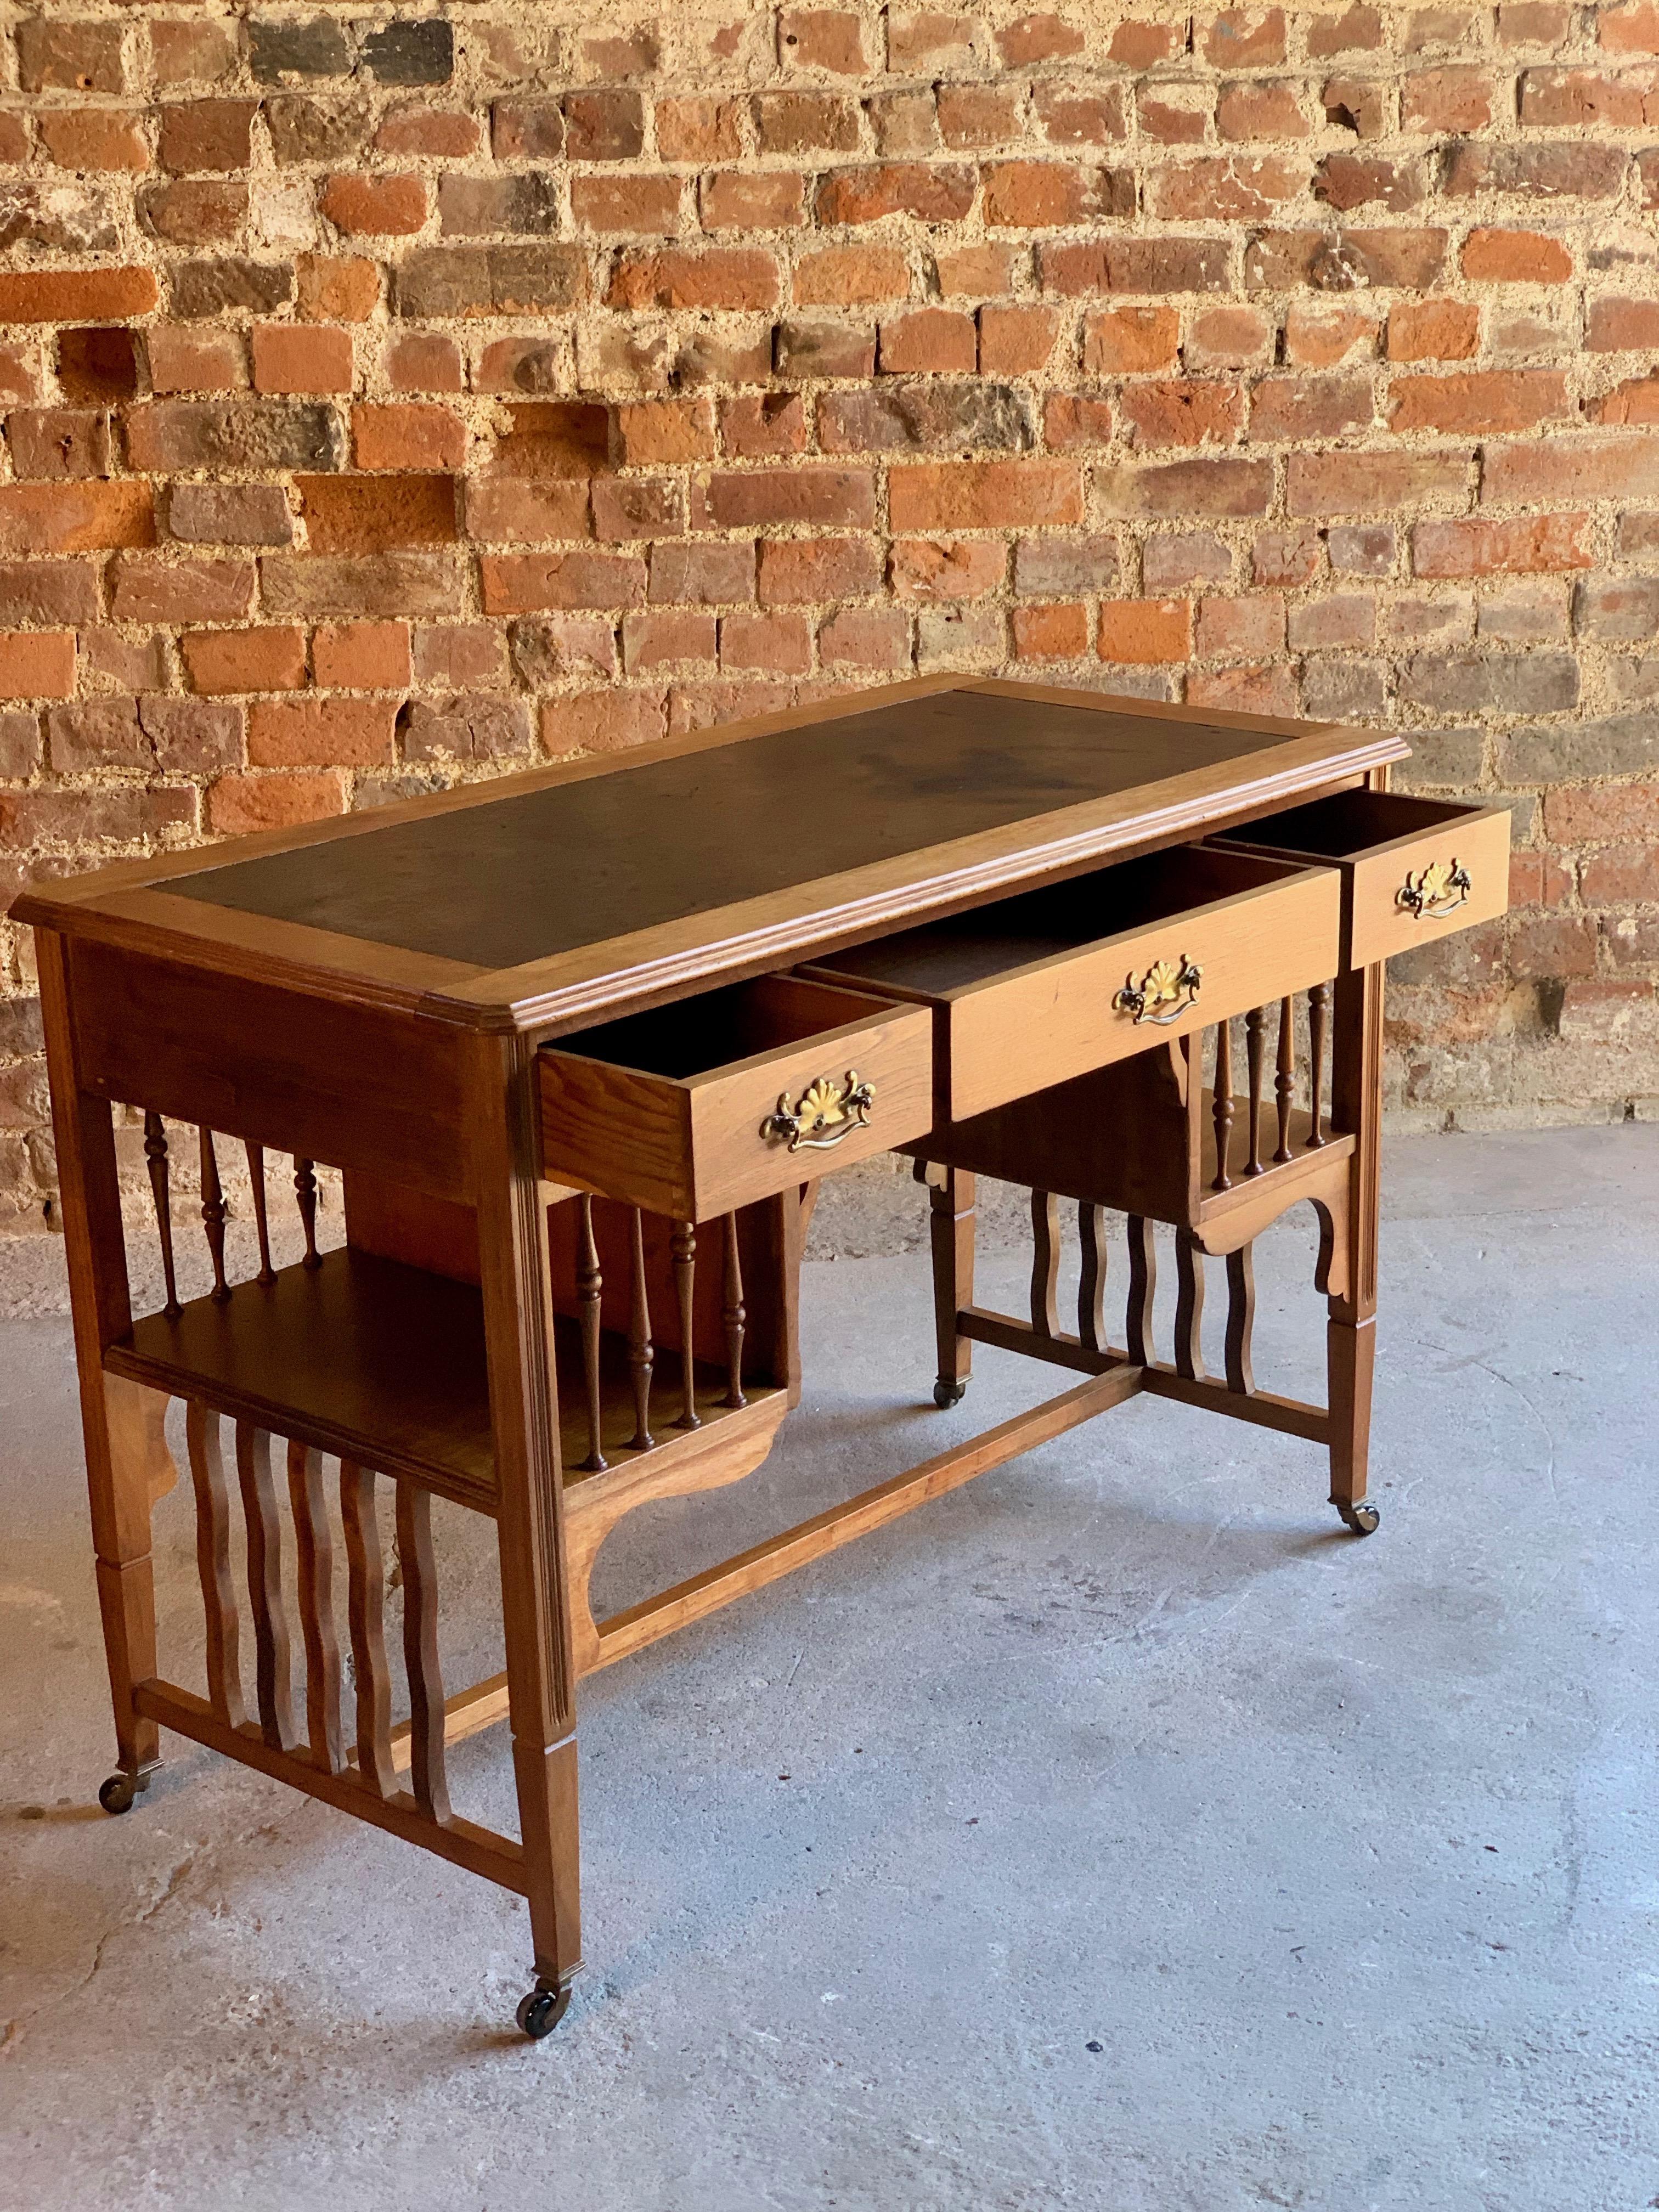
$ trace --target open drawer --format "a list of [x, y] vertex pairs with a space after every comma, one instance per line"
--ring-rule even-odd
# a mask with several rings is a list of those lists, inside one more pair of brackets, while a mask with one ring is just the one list
[[1360, 968], [1504, 913], [1508, 904], [1510, 812], [1504, 806], [1475, 806], [1384, 792], [1351, 790], [1242, 825], [1214, 841], [1217, 845], [1334, 865], [1340, 870], [1343, 887], [1342, 961], [1346, 968]]
[[924, 1133], [930, 1124], [931, 1016], [924, 1010], [788, 975], [736, 984], [560, 1039], [538, 1054], [544, 1171], [549, 1177], [681, 1220], [704, 1221]]
[[1194, 846], [1172, 848], [860, 946], [805, 971], [819, 980], [917, 1000], [936, 1009], [935, 1109], [938, 1121], [963, 1119], [1332, 977], [1337, 972], [1340, 886], [1332, 870], [1295, 867], [1264, 856]]

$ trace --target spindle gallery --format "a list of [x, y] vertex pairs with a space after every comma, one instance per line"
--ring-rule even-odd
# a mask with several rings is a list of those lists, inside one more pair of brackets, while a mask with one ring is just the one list
[[[1331, 1504], [1357, 1536], [1379, 1525], [1366, 1479], [1375, 1343], [1382, 963], [1504, 908], [1509, 813], [1390, 793], [1397, 736], [940, 678], [422, 798], [343, 820], [35, 887], [16, 909], [36, 930], [118, 1760], [102, 1802], [125, 1812], [155, 1772], [164, 1730], [191, 1738], [525, 1897], [533, 1979], [517, 2020], [536, 2039], [561, 2018], [580, 1960], [576, 1683], [1038, 1444], [1145, 1394], [1317, 1446]], [[932, 1456], [641, 1601], [596, 1618], [590, 1583], [605, 1536], [642, 1504], [739, 1482], [766, 1460], [801, 1391], [801, 1241], [822, 1178], [884, 1151], [906, 1156], [926, 1189], [934, 1299], [917, 1323], [917, 1396], [957, 1407], [978, 1346], [1068, 1371], [1072, 1387]], [[1304, 1201], [1317, 1218], [1328, 1385], [1323, 1404], [1258, 1387], [1253, 1354], [1255, 1241]], [[434, 1496], [495, 1522], [506, 1668], [447, 1696], [440, 1674]], [[172, 1477], [161, 1419], [183, 1400], [204, 1626], [202, 1689], [164, 1670], [153, 1594], [152, 1506]], [[988, 1176], [1030, 1191], [1030, 1310], [1009, 1314], [975, 1303], [975, 1184]], [[508, 1727], [520, 1836], [475, 1824], [453, 1806], [446, 1749], [498, 1722]], [[118, 1167], [117, 1127], [140, 1129], [165, 1297], [134, 1314]], [[242, 1145], [250, 1176], [258, 1272], [233, 1281], [221, 1147]], [[210, 1287], [182, 1298], [176, 1154], [193, 1164]], [[407, 1711], [386, 1650], [380, 1484], [392, 1490]], [[1225, 1272], [1224, 1373], [1205, 1372], [1200, 1325], [1208, 1261]], [[301, 1256], [277, 1266], [269, 1176], [289, 1161]], [[345, 1243], [320, 1249], [319, 1164], [342, 1176]], [[1060, 1255], [1067, 1207], [1080, 1249], [1075, 1329], [1061, 1326]], [[1158, 1243], [1172, 1233], [1175, 1305], [1168, 1338], [1158, 1295]], [[1109, 1214], [1127, 1219], [1121, 1293], [1108, 1257]], [[244, 1711], [243, 1619], [252, 1630], [253, 1711]], [[240, 1547], [221, 1431], [233, 1431]]]

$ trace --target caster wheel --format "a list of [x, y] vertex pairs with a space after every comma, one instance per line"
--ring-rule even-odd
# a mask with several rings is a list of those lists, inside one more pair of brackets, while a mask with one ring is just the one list
[[118, 1771], [106, 1778], [99, 1790], [98, 1796], [100, 1804], [106, 1812], [112, 1816], [125, 1814], [131, 1809], [139, 1789], [136, 1778], [124, 1771]]
[[1338, 1507], [1340, 1516], [1350, 1531], [1358, 1536], [1368, 1536], [1376, 1530], [1380, 1519], [1380, 1510], [1375, 1504], [1363, 1501], [1352, 1507]]
[[933, 1386], [933, 1401], [938, 1408], [947, 1409], [960, 1403], [964, 1397], [967, 1386], [965, 1382], [948, 1382], [940, 1378]]
[[518, 2027], [528, 2039], [539, 2040], [550, 2034], [563, 2017], [571, 2000], [570, 1986], [557, 1989], [541, 1984], [522, 1999], [515, 2013]]

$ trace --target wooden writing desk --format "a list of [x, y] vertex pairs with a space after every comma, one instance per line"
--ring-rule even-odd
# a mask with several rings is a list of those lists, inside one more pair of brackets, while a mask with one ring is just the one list
[[[1268, 1425], [1328, 1447], [1333, 1503], [1358, 1533], [1376, 1526], [1365, 1492], [1375, 1297], [1382, 963], [1389, 953], [1503, 910], [1508, 815], [1389, 794], [1395, 736], [940, 678], [240, 843], [125, 866], [31, 892], [15, 910], [37, 930], [100, 1597], [120, 1759], [101, 1799], [122, 1812], [154, 1770], [165, 1725], [526, 1895], [538, 1978], [519, 2015], [532, 2036], [556, 2023], [579, 1962], [576, 1680], [1141, 1390]], [[818, 1176], [883, 1149], [908, 1152], [930, 1189], [939, 1404], [961, 1398], [975, 1342], [1039, 1358], [1080, 1377], [1064, 1395], [621, 1615], [593, 1620], [587, 1580], [603, 1537], [635, 1504], [738, 1480], [760, 1463], [800, 1387], [795, 1305], [802, 1231]], [[1250, 1241], [1302, 1199], [1318, 1209], [1329, 1315], [1327, 1408], [1257, 1390], [1250, 1370]], [[437, 1665], [432, 1493], [497, 1520], [507, 1671], [446, 1701]], [[159, 1671], [150, 1554], [152, 1503], [173, 1478], [161, 1420], [170, 1397], [185, 1401], [205, 1628], [204, 1690]], [[973, 1178], [988, 1172], [1031, 1188], [1034, 1261], [1029, 1315], [993, 1314], [973, 1303]], [[508, 1720], [522, 1834], [514, 1842], [452, 1811], [445, 1743]], [[161, 1311], [132, 1314], [117, 1158], [117, 1117], [139, 1121], [168, 1287]], [[170, 1121], [191, 1126], [214, 1291], [177, 1297]], [[252, 1280], [229, 1283], [216, 1134], [246, 1146], [262, 1257]], [[401, 1571], [408, 1719], [392, 1723], [379, 1485], [389, 1485]], [[289, 1155], [307, 1257], [276, 1269], [266, 1230], [266, 1152]], [[1198, 1349], [1206, 1254], [1226, 1261], [1225, 1376], [1206, 1376]], [[1172, 1360], [1153, 1346], [1154, 1222], [1173, 1225], [1178, 1292]], [[1126, 1341], [1109, 1340], [1103, 1231], [1106, 1208], [1129, 1215]], [[1061, 1199], [1077, 1204], [1083, 1270], [1076, 1330], [1061, 1328], [1056, 1294]], [[343, 1171], [347, 1244], [316, 1251], [316, 1163]], [[240, 1536], [220, 1444], [233, 1422]], [[349, 1670], [339, 1654], [336, 1581], [343, 1583]], [[238, 1646], [252, 1626], [252, 1711]]]

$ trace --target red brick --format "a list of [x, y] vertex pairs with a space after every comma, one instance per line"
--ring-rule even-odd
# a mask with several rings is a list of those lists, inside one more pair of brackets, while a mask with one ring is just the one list
[[1006, 549], [1001, 541], [926, 538], [895, 539], [891, 549], [890, 572], [892, 592], [901, 599], [935, 601], [974, 599], [1000, 589], [1006, 577]]
[[40, 140], [50, 161], [59, 167], [84, 173], [142, 172], [150, 167], [149, 155], [135, 115], [111, 110], [43, 111], [36, 118]]
[[665, 732], [665, 703], [662, 691], [609, 689], [547, 699], [540, 709], [540, 744], [549, 758], [562, 758], [574, 753], [611, 752], [659, 740]]
[[465, 465], [467, 445], [466, 428], [450, 408], [431, 404], [405, 403], [374, 405], [359, 404], [352, 409], [352, 438], [357, 466], [369, 470], [457, 470]]
[[1218, 137], [1225, 141], [1298, 138], [1307, 136], [1310, 126], [1301, 107], [1294, 85], [1281, 82], [1243, 81], [1223, 85], [1216, 103], [1215, 117]]
[[578, 228], [599, 233], [626, 234], [672, 234], [679, 228], [684, 192], [682, 180], [673, 175], [578, 174], [571, 179], [572, 212]]
[[1058, 228], [1092, 222], [1103, 215], [1133, 213], [1133, 185], [1120, 180], [1115, 172], [1057, 162], [1012, 161], [987, 164], [983, 171], [984, 216], [987, 224], [1024, 228]]
[[348, 805], [343, 778], [337, 769], [320, 774], [225, 775], [214, 782], [208, 793], [208, 825], [216, 835], [237, 836], [258, 830], [294, 826], [344, 813]]
[[631, 676], [658, 668], [704, 663], [713, 667], [717, 658], [717, 626], [714, 616], [684, 610], [659, 611], [625, 614], [623, 625], [623, 657], [625, 672]]
[[149, 234], [173, 245], [196, 246], [231, 244], [239, 238], [248, 216], [248, 189], [246, 182], [206, 178], [180, 179], [143, 188], [138, 195], [141, 225]]
[[753, 104], [758, 143], [762, 153], [794, 155], [807, 152], [847, 152], [857, 149], [860, 143], [859, 110], [854, 100], [825, 93], [789, 90], [757, 94]]
[[1188, 707], [1212, 708], [1279, 717], [1297, 714], [1299, 706], [1294, 673], [1283, 664], [1243, 663], [1218, 669], [1193, 671], [1187, 679], [1185, 697]]
[[471, 116], [459, 112], [413, 106], [389, 112], [381, 123], [374, 141], [375, 152], [385, 155], [436, 159], [464, 159], [477, 151], [481, 136], [477, 124]]
[[248, 374], [240, 334], [228, 331], [201, 331], [154, 325], [144, 331], [152, 386], [158, 396], [178, 392], [227, 392], [247, 386]]
[[1626, 380], [1596, 403], [1592, 410], [1593, 420], [1604, 424], [1650, 425], [1659, 422], [1659, 374], [1650, 374], [1647, 376]]
[[872, 539], [861, 536], [816, 538], [769, 539], [762, 542], [759, 553], [758, 597], [763, 605], [819, 604], [841, 601], [873, 592], [880, 587], [882, 572], [879, 548]]
[[1275, 330], [1270, 319], [1257, 309], [1238, 305], [1205, 310], [1194, 316], [1182, 353], [1188, 369], [1245, 368], [1272, 360]]
[[830, 172], [820, 183], [815, 204], [817, 219], [821, 225], [859, 225], [902, 214], [929, 223], [958, 222], [974, 204], [977, 179], [973, 167], [950, 164], [892, 163], [876, 167], [846, 167]]
[[[1105, 446], [1110, 442], [1115, 425], [1111, 403], [1102, 396], [1050, 393], [1044, 401], [1043, 424], [1044, 442], [1051, 451], [1058, 452]], [[1130, 387], [1138, 397], [1146, 387]]]
[[311, 553], [349, 555], [378, 552], [404, 546], [447, 544], [456, 538], [456, 483], [447, 472], [374, 475], [301, 475], [295, 478]]
[[1609, 52], [1659, 53], [1659, 6], [1652, 0], [1626, 0], [1626, 4], [1599, 8], [1596, 23], [1598, 42]]
[[0, 632], [0, 699], [72, 698], [76, 687], [76, 636], [73, 631]]
[[1377, 325], [1376, 313], [1343, 306], [1316, 306], [1296, 304], [1287, 311], [1285, 325], [1285, 353], [1287, 364], [1322, 369], [1337, 366], [1358, 350], [1369, 356], [1375, 349]]
[[1199, 658], [1259, 656], [1284, 651], [1285, 641], [1285, 609], [1282, 596], [1276, 592], [1264, 592], [1241, 597], [1207, 595], [1199, 603], [1194, 649]]
[[972, 314], [958, 310], [930, 307], [883, 321], [879, 335], [879, 368], [886, 374], [973, 374], [977, 365], [977, 329]]
[[1184, 661], [1188, 656], [1192, 611], [1190, 602], [1183, 599], [1162, 600], [1106, 600], [1101, 605], [1097, 644], [1099, 659], [1120, 664], [1152, 664]]
[[1478, 69], [1458, 66], [1407, 75], [1403, 80], [1401, 95], [1401, 122], [1404, 131], [1462, 135], [1478, 133], [1492, 123], [1493, 87], [1491, 77]]
[[1659, 495], [1659, 439], [1638, 435], [1599, 437], [1581, 435], [1545, 441], [1487, 446], [1482, 454], [1481, 499], [1483, 504], [1547, 502], [1559, 500], [1577, 501], [1619, 497], [1652, 498]]
[[10, 447], [14, 475], [19, 478], [63, 481], [107, 477], [111, 468], [109, 417], [102, 410], [49, 408], [15, 410], [5, 419], [5, 433]]
[[1243, 420], [1243, 396], [1237, 384], [1224, 380], [1183, 380], [1150, 381], [1126, 385], [1120, 393], [1119, 406], [1133, 442], [1137, 447], [1184, 446], [1234, 442], [1241, 434]]
[[669, 248], [653, 252], [628, 250], [619, 257], [605, 298], [611, 307], [678, 309], [687, 308], [762, 309], [775, 305], [780, 295], [780, 275], [775, 256], [755, 247]]
[[737, 394], [720, 402], [720, 434], [723, 449], [729, 457], [741, 459], [787, 458], [801, 453], [806, 444], [805, 411], [800, 394], [770, 392], [758, 394]]
[[865, 76], [871, 64], [865, 47], [862, 19], [854, 12], [821, 9], [782, 10], [778, 22], [778, 50], [780, 61], [789, 66], [853, 76]]
[[905, 297], [910, 289], [910, 272], [905, 254], [897, 249], [860, 246], [830, 247], [804, 257], [795, 269], [793, 294], [796, 304], [832, 306], [872, 303]]
[[1083, 365], [1085, 373], [1097, 375], [1153, 372], [1175, 366], [1179, 349], [1180, 319], [1178, 312], [1169, 307], [1127, 307], [1095, 312], [1087, 317], [1084, 326]]
[[1083, 489], [1080, 472], [1076, 465], [1042, 460], [963, 462], [893, 466], [889, 474], [890, 521], [895, 532], [1073, 524], [1083, 520]]
[[321, 214], [339, 230], [349, 235], [411, 235], [423, 228], [429, 213], [425, 181], [415, 175], [372, 176], [351, 174], [331, 177], [324, 187], [319, 201]]
[[199, 693], [218, 695], [300, 690], [306, 685], [304, 635], [297, 627], [188, 632], [179, 638], [179, 647], [191, 689]]
[[1231, 155], [1168, 163], [1153, 172], [1148, 181], [1146, 201], [1150, 213], [1166, 219], [1236, 220], [1268, 216], [1305, 190], [1309, 179], [1309, 163], [1277, 155]]
[[512, 544], [586, 538], [591, 534], [588, 518], [589, 489], [586, 481], [528, 481], [503, 477], [487, 479], [472, 477], [466, 483], [466, 525], [468, 534], [482, 543]]
[[1159, 97], [1150, 85], [1141, 85], [1136, 98], [1137, 117], [1143, 138], [1170, 145], [1203, 143], [1206, 137], [1211, 113], [1211, 100], [1206, 88], [1195, 86], [1171, 86], [1175, 98]]
[[826, 667], [841, 665], [895, 672], [908, 672], [912, 661], [909, 618], [897, 608], [842, 608], [820, 625], [818, 635], [819, 661]]
[[798, 228], [805, 223], [805, 178], [797, 172], [736, 170], [716, 172], [703, 177], [700, 196], [700, 216], [705, 230]]
[[208, 559], [171, 559], [155, 554], [121, 553], [112, 562], [110, 571], [110, 611], [114, 621], [131, 623], [226, 623], [245, 620], [252, 610], [256, 573], [251, 562]]
[[638, 606], [645, 599], [646, 563], [638, 556], [580, 550], [553, 554], [486, 555], [479, 562], [482, 604], [486, 614], [507, 614], [555, 610]]
[[1018, 606], [1012, 611], [1012, 624], [1016, 657], [1020, 659], [1074, 659], [1088, 651], [1089, 616], [1087, 608], [1079, 603]]
[[1389, 361], [1457, 360], [1472, 358], [1479, 349], [1480, 311], [1473, 303], [1447, 300], [1430, 300], [1419, 302], [1403, 302], [1390, 309], [1387, 326], [1387, 351]]
[[693, 399], [651, 400], [618, 405], [615, 413], [623, 464], [629, 467], [664, 465], [713, 459], [715, 446], [714, 407], [712, 398], [702, 397]]
[[1204, 39], [1204, 58], [1216, 67], [1229, 68], [1271, 66], [1283, 62], [1285, 57], [1285, 23], [1283, 11], [1276, 8], [1257, 13], [1242, 8], [1222, 12], [1212, 20]]
[[721, 528], [752, 528], [770, 524], [803, 523], [834, 528], [869, 528], [874, 525], [874, 479], [866, 470], [803, 466], [766, 469], [752, 472], [715, 471], [700, 489], [708, 525]]
[[1519, 430], [1566, 416], [1571, 408], [1564, 373], [1555, 369], [1470, 372], [1441, 376], [1418, 376], [1395, 380], [1391, 392], [1390, 427], [1400, 432], [1419, 429], [1475, 434]]
[[374, 262], [360, 257], [337, 257], [301, 252], [295, 261], [295, 307], [300, 316], [307, 321], [365, 322], [373, 313], [380, 301], [380, 271]]
[[1219, 457], [1202, 457], [1156, 465], [1099, 470], [1097, 475], [1096, 496], [1103, 514], [1243, 518], [1265, 514], [1273, 495], [1273, 465], [1270, 461]]
[[1017, 375], [1041, 373], [1049, 363], [1060, 327], [1057, 311], [1042, 307], [986, 305], [980, 308], [978, 317], [978, 366], [981, 374]]
[[1559, 240], [1534, 233], [1478, 228], [1470, 232], [1461, 253], [1462, 273], [1469, 280], [1549, 284], [1570, 281], [1574, 267], [1571, 253]]
[[592, 482], [593, 536], [604, 542], [671, 538], [684, 532], [688, 526], [685, 487], [678, 477], [600, 477]]
[[149, 484], [128, 479], [70, 484], [0, 484], [0, 554], [58, 554], [154, 544], [155, 537], [153, 496]]
[[98, 568], [92, 560], [15, 562], [0, 563], [0, 623], [20, 626], [89, 626], [99, 620]]
[[1288, 612], [1287, 641], [1291, 652], [1370, 646], [1376, 641], [1376, 604], [1374, 593], [1340, 593], [1291, 606]]
[[155, 274], [148, 268], [122, 267], [81, 270], [62, 270], [0, 273], [0, 323], [60, 323], [117, 319], [144, 314], [155, 307], [159, 295]]
[[250, 766], [283, 768], [323, 766], [365, 767], [390, 764], [395, 757], [396, 701], [332, 696], [289, 701], [258, 700], [248, 711], [247, 756]]
[[19, 81], [24, 91], [64, 90], [119, 94], [127, 88], [122, 52], [122, 25], [118, 22], [66, 20], [45, 13], [21, 20], [15, 31]]
[[[1612, 842], [1650, 841], [1659, 837], [1659, 784], [1652, 783], [1563, 786], [1544, 793], [1544, 827], [1552, 843], [1574, 846]], [[1655, 889], [1659, 891], [1659, 878], [1655, 878]]]
[[1141, 238], [1116, 237], [1103, 242], [1042, 244], [1037, 250], [1041, 285], [1045, 292], [1070, 296], [1096, 293], [1159, 294], [1213, 291], [1225, 289], [1230, 282], [1230, 252], [1225, 239], [1162, 236]]
[[410, 634], [406, 623], [363, 623], [319, 625], [313, 637], [313, 661], [316, 682], [325, 688], [352, 690], [404, 690], [411, 678]]
[[1287, 465], [1286, 512], [1293, 516], [1396, 514], [1436, 497], [1454, 497], [1461, 503], [1468, 496], [1470, 454], [1388, 454], [1326, 452], [1292, 453]]
[[1304, 441], [1336, 437], [1371, 427], [1374, 401], [1368, 380], [1291, 376], [1263, 378], [1253, 386], [1249, 436], [1255, 441]]
[[173, 173], [233, 172], [247, 169], [252, 161], [252, 125], [258, 104], [252, 100], [196, 100], [162, 106], [159, 112], [158, 149], [162, 167]]
[[295, 394], [350, 392], [354, 374], [353, 344], [349, 330], [291, 324], [255, 324], [252, 335], [253, 383], [260, 392]]
[[981, 298], [1000, 295], [1014, 289], [1016, 264], [1023, 258], [1020, 249], [1008, 244], [974, 243], [951, 248], [939, 247], [934, 252], [933, 263], [940, 296]]
[[940, 84], [936, 88], [935, 108], [939, 134], [945, 146], [954, 151], [973, 151], [1002, 146], [1022, 137], [1024, 126], [1024, 89], [1014, 84]]
[[811, 665], [811, 626], [805, 616], [775, 611], [727, 614], [720, 619], [720, 661], [722, 671], [750, 670], [776, 675], [805, 674]]
[[[756, 547], [753, 541], [714, 544], [658, 542], [651, 546], [649, 596], [652, 604], [739, 605], [754, 602], [756, 595]], [[767, 550], [769, 553], [805, 555], [817, 550], [817, 541], [769, 541]], [[809, 588], [795, 596], [811, 599], [821, 595]], [[861, 545], [862, 541], [830, 542]]]
[[1591, 526], [1588, 514], [1532, 515], [1507, 521], [1481, 517], [1419, 521], [1413, 530], [1413, 571], [1423, 577], [1462, 577], [1510, 573], [1543, 573], [1587, 568], [1595, 557], [1587, 542]]
[[464, 368], [457, 342], [445, 334], [420, 332], [393, 338], [387, 345], [385, 362], [387, 381], [394, 390], [422, 392], [459, 392], [464, 386]]
[[1085, 34], [1074, 21], [1054, 11], [1036, 11], [1001, 27], [997, 35], [998, 52], [1005, 66], [1012, 69], [1067, 58], [1085, 50]]
[[1581, 873], [1582, 895], [1587, 906], [1597, 908], [1639, 903], [1651, 904], [1659, 884], [1659, 843], [1610, 847], [1584, 859]]
[[669, 162], [706, 163], [737, 159], [743, 151], [739, 102], [708, 94], [663, 99], [656, 104], [655, 117], [658, 148], [662, 158]]
[[1659, 120], [1659, 94], [1650, 70], [1613, 76], [1570, 69], [1528, 69], [1522, 76], [1520, 114], [1522, 125], [1565, 126], [1583, 131], [1641, 127]]
[[1169, 20], [1130, 19], [1120, 22], [1113, 31], [1109, 48], [1109, 59], [1123, 67], [1137, 70], [1149, 69], [1160, 61], [1170, 59], [1182, 48], [1185, 27]]

